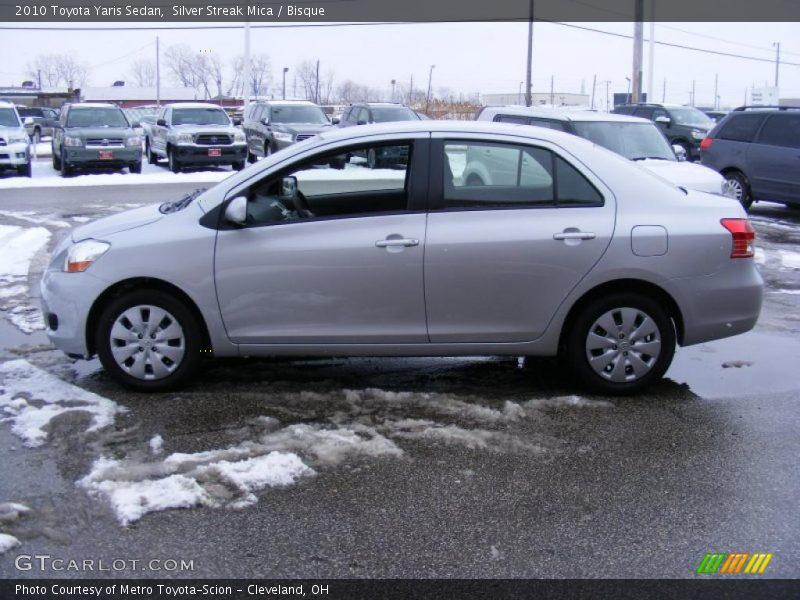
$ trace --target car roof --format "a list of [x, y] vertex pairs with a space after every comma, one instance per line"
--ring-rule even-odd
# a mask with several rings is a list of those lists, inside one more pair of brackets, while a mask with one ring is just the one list
[[276, 106], [287, 105], [285, 106], [294, 105], [317, 106], [316, 104], [310, 101], [306, 100], [258, 100], [250, 103], [251, 104], [266, 104]]
[[611, 113], [600, 112], [591, 110], [525, 107], [517, 106], [508, 106], [498, 107], [490, 106], [483, 109], [480, 114], [523, 116], [535, 117], [577, 122], [619, 122], [642, 123], [651, 123], [649, 119]]
[[178, 102], [164, 105], [165, 107], [180, 108], [205, 108], [222, 109], [222, 107], [218, 105], [210, 103], [188, 102]]
[[69, 105], [70, 109], [79, 108], [120, 108], [112, 103], [102, 103], [96, 102], [90, 103], [89, 101], [84, 103], [74, 103]]

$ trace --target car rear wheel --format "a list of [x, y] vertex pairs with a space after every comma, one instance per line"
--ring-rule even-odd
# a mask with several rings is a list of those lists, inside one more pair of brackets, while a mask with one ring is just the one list
[[140, 391], [161, 391], [177, 387], [185, 383], [198, 370], [201, 360], [201, 326], [197, 319], [184, 303], [167, 293], [157, 290], [141, 290], [128, 293], [116, 298], [103, 310], [98, 323], [95, 344], [100, 361], [111, 376], [125, 386]]
[[247, 162], [251, 164], [253, 164], [257, 161], [257, 157], [248, 148], [247, 155]]
[[377, 150], [373, 148], [368, 150], [367, 157], [367, 164], [370, 169], [375, 169], [383, 167], [383, 162], [379, 156]]
[[724, 185], [725, 187], [724, 192], [737, 200], [747, 211], [752, 206], [753, 200], [749, 182], [745, 175], [737, 170], [724, 173], [725, 181]]
[[630, 293], [619, 293], [595, 300], [583, 309], [574, 321], [567, 340], [566, 355], [571, 370], [585, 387], [597, 393], [616, 395], [635, 393], [663, 376], [670, 364], [674, 355], [676, 339], [673, 325], [667, 313], [658, 302], [646, 296]]
[[129, 169], [130, 173], [135, 174], [141, 174], [142, 172], [142, 162], [140, 161], [138, 162], [129, 164]]
[[241, 161], [234, 163], [231, 165], [233, 170], [236, 171], [240, 171], [244, 169], [246, 165], [245, 161]]

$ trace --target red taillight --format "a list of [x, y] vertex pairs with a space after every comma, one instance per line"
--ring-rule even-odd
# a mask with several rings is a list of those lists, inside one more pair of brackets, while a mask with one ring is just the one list
[[701, 141], [700, 146], [700, 150], [702, 151], [706, 150], [710, 148], [714, 140], [714, 139], [710, 137], [706, 137]]
[[754, 249], [755, 231], [752, 225], [748, 219], [722, 219], [721, 224], [732, 234], [732, 245], [731, 258], [749, 258], [754, 256]]

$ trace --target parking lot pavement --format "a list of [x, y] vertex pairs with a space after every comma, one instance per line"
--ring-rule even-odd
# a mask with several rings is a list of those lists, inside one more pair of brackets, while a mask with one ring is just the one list
[[[584, 396], [552, 361], [501, 358], [419, 359], [231, 360], [211, 362], [200, 379], [181, 392], [155, 395], [128, 393], [107, 379], [95, 361], [75, 363], [49, 347], [40, 329], [26, 334], [3, 313], [0, 328], [0, 412], [7, 422], [0, 424], [0, 503], [13, 502], [28, 508], [0, 522], [0, 532], [20, 542], [0, 557], [0, 577], [105, 576], [109, 573], [17, 571], [13, 559], [22, 552], [63, 558], [144, 560], [112, 576], [313, 577], [691, 577], [705, 552], [773, 552], [767, 576], [797, 577], [800, 554], [800, 532], [794, 515], [800, 484], [795, 458], [800, 450], [797, 365], [800, 274], [800, 213], [780, 207], [755, 205], [752, 218], [759, 234], [758, 263], [768, 285], [762, 318], [753, 333], [679, 350], [666, 379], [645, 395], [622, 399]], [[68, 191], [42, 199], [23, 216], [0, 198], [0, 224], [9, 234], [39, 227], [52, 234], [30, 257], [30, 277], [0, 282], [3, 301], [33, 308], [37, 275], [55, 236], [79, 223], [74, 216], [91, 218], [122, 208], [93, 193]], [[153, 559], [192, 561], [192, 569], [140, 572]], [[140, 186], [142, 197], [152, 199], [148, 186]]]

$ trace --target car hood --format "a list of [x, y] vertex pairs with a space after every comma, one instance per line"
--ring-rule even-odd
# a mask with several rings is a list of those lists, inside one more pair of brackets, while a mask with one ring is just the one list
[[65, 133], [70, 136], [88, 138], [101, 138], [124, 137], [134, 135], [132, 128], [122, 127], [105, 127], [99, 126], [97, 127], [84, 127], [66, 128]]
[[160, 212], [158, 204], [152, 205], [123, 212], [102, 218], [77, 228], [72, 233], [73, 242], [78, 242], [87, 239], [102, 239], [113, 234], [147, 225], [163, 218], [165, 215]]
[[724, 178], [717, 172], [707, 167], [694, 163], [683, 161], [654, 160], [650, 159], [636, 162], [641, 166], [678, 186], [694, 190], [716, 194], [720, 194]]

